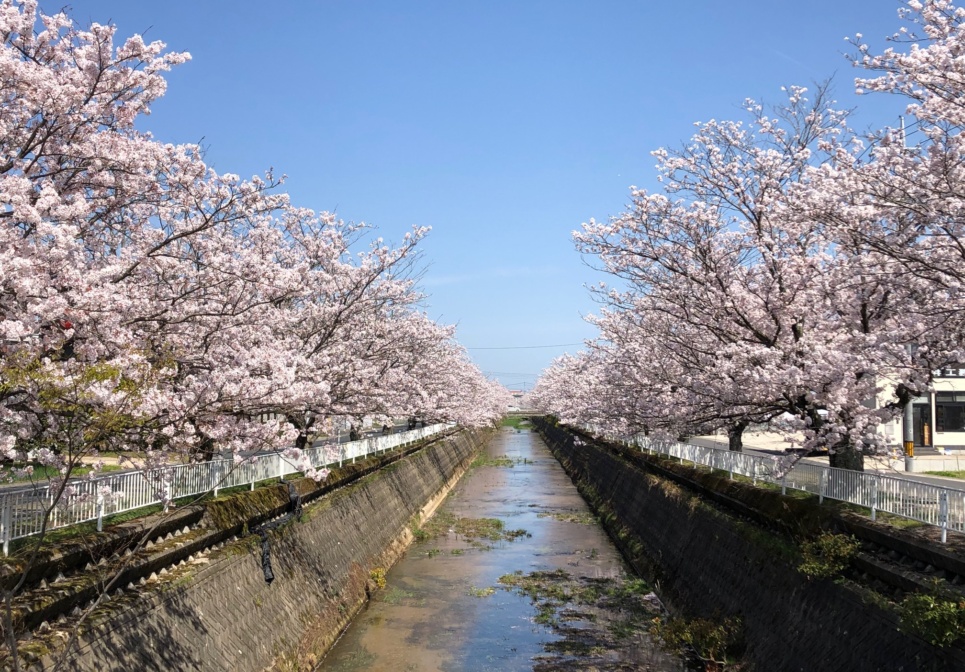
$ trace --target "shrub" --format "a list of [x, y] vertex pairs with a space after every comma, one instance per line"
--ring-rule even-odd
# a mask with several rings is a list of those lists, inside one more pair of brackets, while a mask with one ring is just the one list
[[899, 609], [902, 630], [918, 635], [932, 644], [941, 647], [948, 646], [965, 633], [965, 599], [940, 590], [937, 584], [931, 593], [919, 593], [908, 595], [901, 604]]
[[803, 560], [798, 569], [809, 578], [829, 578], [837, 575], [849, 565], [852, 557], [857, 553], [860, 545], [856, 538], [846, 535], [827, 533], [823, 533], [815, 539], [803, 543], [801, 548]]
[[371, 569], [370, 574], [370, 578], [378, 589], [384, 589], [386, 585], [386, 569], [379, 567]]

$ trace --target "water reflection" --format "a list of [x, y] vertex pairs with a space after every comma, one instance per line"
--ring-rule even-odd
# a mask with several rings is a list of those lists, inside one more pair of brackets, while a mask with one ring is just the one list
[[[436, 671], [487, 670], [580, 669], [580, 651], [561, 645], [560, 623], [542, 617], [529, 597], [497, 582], [502, 575], [548, 570], [563, 570], [576, 581], [610, 578], [625, 579], [628, 573], [621, 557], [591, 515], [577, 491], [536, 433], [503, 430], [485, 447], [483, 464], [471, 469], [435, 515], [444, 523], [440, 536], [413, 545], [403, 559], [387, 574], [387, 585], [360, 614], [320, 666], [322, 671], [387, 670]], [[620, 652], [603, 652], [602, 659], [620, 669], [680, 670], [680, 663], [657, 651], [647, 637], [631, 632], [632, 641]], [[512, 538], [477, 538], [459, 519], [500, 519], [504, 530], [526, 530]], [[562, 630], [580, 628], [580, 614], [575, 612]]]

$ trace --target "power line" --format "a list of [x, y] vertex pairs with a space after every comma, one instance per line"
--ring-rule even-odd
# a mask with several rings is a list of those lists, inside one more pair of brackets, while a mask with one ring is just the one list
[[571, 343], [563, 344], [543, 345], [521, 346], [484, 347], [467, 347], [466, 350], [505, 350], [528, 349], [553, 348], [575, 346], [581, 346], [585, 344], [581, 342], [582, 343]]

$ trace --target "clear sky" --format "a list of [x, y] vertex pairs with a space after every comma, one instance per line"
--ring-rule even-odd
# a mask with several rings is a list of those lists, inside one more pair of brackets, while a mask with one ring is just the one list
[[[680, 145], [693, 133], [693, 121], [736, 117], [744, 97], [778, 102], [782, 85], [808, 84], [834, 76], [836, 97], [846, 106], [859, 105], [859, 127], [894, 124], [903, 104], [894, 99], [852, 96], [855, 70], [842, 55], [851, 49], [844, 39], [860, 31], [875, 46], [900, 27], [893, 0], [709, 0], [670, 1], [468, 0], [411, 1], [77, 0], [68, 9], [77, 22], [116, 23], [120, 37], [140, 33], [192, 54], [193, 60], [170, 73], [168, 91], [142, 126], [165, 142], [202, 142], [208, 161], [216, 170], [250, 176], [271, 167], [288, 176], [286, 187], [296, 205], [337, 212], [343, 219], [373, 224], [387, 240], [398, 240], [413, 224], [433, 227], [424, 247], [426, 308], [432, 318], [458, 326], [457, 336], [483, 371], [512, 388], [529, 387], [551, 360], [594, 334], [581, 317], [596, 308], [583, 285], [600, 280], [575, 251], [569, 234], [584, 221], [620, 214], [628, 200], [628, 186], [655, 187], [652, 149]], [[44, 11], [58, 11], [64, 3], [40, 0]]]

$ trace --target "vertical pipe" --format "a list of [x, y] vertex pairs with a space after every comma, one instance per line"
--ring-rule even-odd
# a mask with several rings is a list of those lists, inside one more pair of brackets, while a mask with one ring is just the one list
[[948, 490], [942, 490], [939, 496], [939, 520], [941, 527], [941, 541], [943, 544], [947, 542], [948, 516]]
[[11, 535], [10, 524], [11, 520], [11, 516], [10, 512], [11, 508], [10, 497], [3, 497], [2, 509], [0, 507], [0, 539], [2, 539], [3, 551], [4, 556], [8, 556], [9, 552], [9, 543]]
[[906, 457], [914, 457], [914, 438], [913, 415], [913, 403], [909, 402], [904, 408], [903, 425], [903, 444], [904, 452]]
[[872, 522], [876, 520], [876, 513], [878, 505], [878, 479], [876, 475], [872, 480], [872, 495], [871, 518]]

